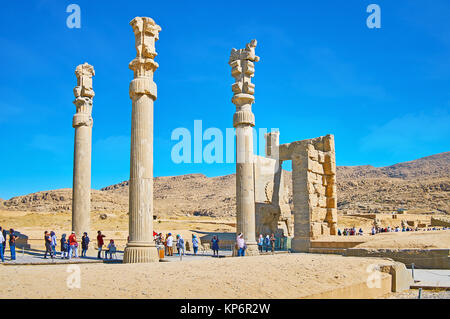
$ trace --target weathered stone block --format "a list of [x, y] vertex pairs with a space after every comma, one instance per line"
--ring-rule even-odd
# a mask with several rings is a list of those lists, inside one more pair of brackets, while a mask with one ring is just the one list
[[337, 208], [337, 203], [336, 198], [332, 198], [334, 197], [330, 198], [327, 198], [326, 203], [326, 207], [329, 208]]
[[312, 184], [314, 185], [315, 192], [319, 194], [325, 194], [326, 192], [326, 188], [320, 183], [316, 183]]
[[329, 207], [328, 206], [328, 199], [323, 195], [322, 195], [318, 197], [318, 206], [325, 208]]
[[323, 175], [324, 173], [324, 167], [317, 161], [316, 161], [309, 159], [308, 167], [308, 171], [309, 170], [317, 174]]
[[310, 236], [312, 237], [316, 237], [321, 235], [322, 233], [322, 223], [318, 222], [312, 222], [311, 225], [311, 232]]
[[336, 173], [336, 163], [330, 162], [326, 162], [323, 164], [323, 168], [324, 174], [330, 175]]
[[333, 151], [335, 150], [334, 135], [329, 134], [331, 135], [326, 135], [323, 140], [323, 145], [324, 151]]
[[327, 185], [326, 188], [326, 196], [329, 197], [336, 197], [337, 189], [336, 185]]
[[323, 164], [325, 161], [325, 154], [321, 151], [317, 151], [318, 153], [318, 159], [319, 163]]
[[311, 160], [315, 161], [319, 161], [319, 155], [317, 150], [313, 149], [312, 150], [308, 150], [308, 155]]
[[337, 208], [327, 208], [327, 210], [326, 221], [330, 223], [337, 223], [338, 217]]
[[326, 224], [322, 223], [321, 228], [321, 233], [322, 235], [326, 235], [326, 236], [330, 235], [330, 229]]

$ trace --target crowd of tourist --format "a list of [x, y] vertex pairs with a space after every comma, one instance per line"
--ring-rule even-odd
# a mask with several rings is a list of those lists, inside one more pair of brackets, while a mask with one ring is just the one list
[[358, 231], [357, 231], [355, 227], [351, 227], [353, 228], [344, 228], [344, 229], [342, 232], [339, 228], [337, 232], [338, 236], [350, 236], [359, 235], [363, 235], [363, 231], [360, 227]]
[[432, 227], [422, 228], [406, 226], [398, 227], [400, 226], [390, 227], [391, 226], [383, 227], [377, 227], [373, 226], [371, 232], [372, 236], [373, 235], [380, 233], [393, 232], [404, 232], [425, 231], [430, 231], [445, 230], [450, 229], [449, 227], [445, 227], [439, 228], [441, 227]]
[[[60, 250], [60, 259], [66, 259], [79, 258], [78, 254], [79, 246], [79, 241], [74, 231], [72, 231], [68, 238], [64, 232], [59, 240]], [[13, 228], [8, 231], [0, 227], [0, 259], [3, 263], [5, 259], [6, 240], [8, 239], [10, 250], [11, 260], [16, 260], [16, 241], [18, 237]], [[44, 243], [45, 251], [43, 259], [47, 259], [49, 257], [53, 259], [57, 257], [57, 253], [58, 239], [56, 233], [53, 231], [44, 231]], [[105, 258], [107, 258], [107, 253], [109, 253], [111, 260], [117, 249], [113, 239], [110, 240], [108, 245], [105, 247], [104, 238], [105, 236], [99, 230], [97, 233], [97, 245], [98, 253], [97, 258], [102, 259], [101, 253], [104, 248], [106, 248]], [[81, 257], [87, 257], [87, 252], [89, 248], [90, 239], [86, 231], [81, 238]]]
[[[190, 246], [188, 241], [185, 241], [181, 234], [177, 234], [175, 238], [173, 237], [172, 233], [167, 233], [166, 235], [159, 233], [154, 232], [153, 235], [156, 243], [159, 247], [163, 247], [166, 256], [173, 256], [174, 250], [173, 252], [174, 245], [177, 250], [178, 256], [182, 255], [186, 255], [186, 250], [190, 250]], [[200, 241], [196, 235], [192, 233], [192, 240], [191, 238], [193, 249], [194, 255], [197, 255], [200, 243]], [[217, 247], [217, 253], [218, 251], [218, 245]]]
[[9, 232], [5, 229], [3, 229], [0, 225], [0, 258], [3, 263], [4, 261], [5, 256], [6, 242], [7, 238], [9, 238], [9, 243], [11, 258], [11, 260], [16, 260], [16, 254], [15, 250], [16, 246], [16, 241], [17, 237], [15, 233], [14, 229], [10, 229]]
[[[450, 229], [449, 227], [441, 227], [443, 228], [436, 227], [420, 228], [416, 227], [404, 226], [401, 227], [397, 226], [393, 227], [389, 226], [385, 227], [378, 227], [372, 226], [370, 234], [375, 235], [379, 233], [398, 232], [403, 232], [424, 231], [428, 231], [445, 230]], [[361, 228], [357, 231], [355, 227], [350, 228], [345, 228], [342, 232], [339, 228], [336, 235], [340, 236], [344, 236], [363, 235], [364, 233]]]

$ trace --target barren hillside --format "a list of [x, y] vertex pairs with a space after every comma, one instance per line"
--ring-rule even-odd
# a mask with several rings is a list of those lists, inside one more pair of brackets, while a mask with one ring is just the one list
[[[371, 166], [337, 167], [338, 196], [338, 207], [340, 212], [381, 212], [404, 208], [412, 211], [444, 213], [450, 214], [450, 151], [423, 158], [417, 160], [379, 168]], [[202, 174], [185, 175], [168, 177], [157, 177], [154, 184], [155, 214], [159, 216], [182, 215], [199, 215], [223, 217], [235, 215], [235, 174], [209, 178]], [[62, 189], [34, 193], [16, 197], [0, 202], [0, 208], [10, 210], [37, 211], [71, 211], [72, 189]], [[128, 180], [102, 189], [92, 191], [92, 211], [119, 212], [126, 213], [128, 209]], [[290, 181], [290, 172], [287, 172], [287, 180]]]

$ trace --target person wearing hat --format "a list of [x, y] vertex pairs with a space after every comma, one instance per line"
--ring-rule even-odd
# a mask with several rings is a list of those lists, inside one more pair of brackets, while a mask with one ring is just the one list
[[172, 233], [169, 233], [167, 239], [168, 256], [173, 256], [173, 238], [171, 234]]

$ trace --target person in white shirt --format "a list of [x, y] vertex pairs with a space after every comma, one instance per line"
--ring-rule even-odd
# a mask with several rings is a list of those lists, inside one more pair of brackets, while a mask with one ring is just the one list
[[172, 233], [167, 234], [169, 235], [167, 239], [168, 256], [173, 256], [173, 238], [171, 234]]

